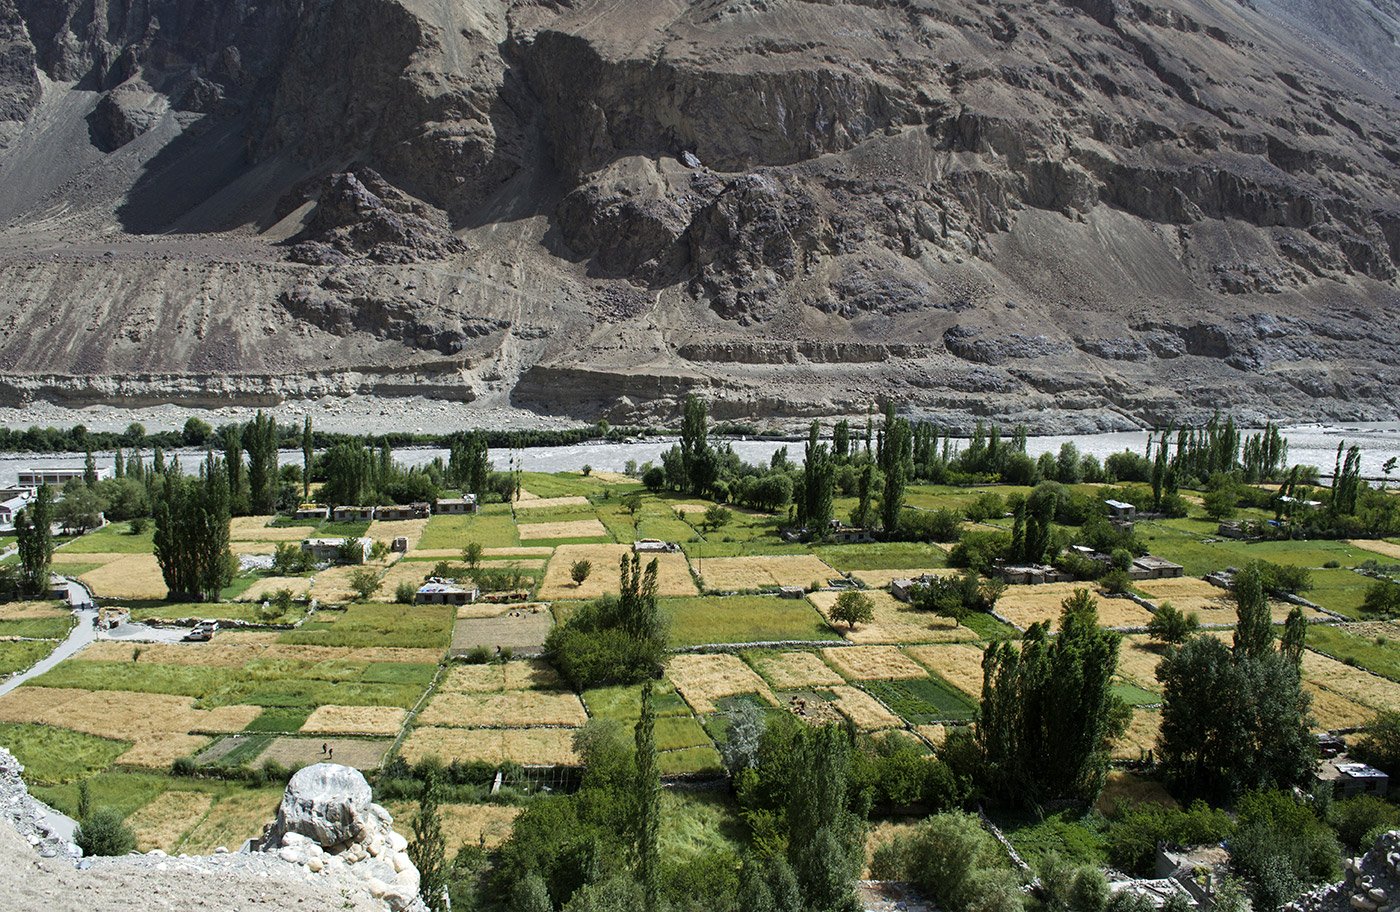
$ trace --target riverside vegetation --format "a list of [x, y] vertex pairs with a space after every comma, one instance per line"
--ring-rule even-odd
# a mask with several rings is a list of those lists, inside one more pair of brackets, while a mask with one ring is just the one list
[[[767, 465], [744, 465], [710, 429], [703, 402], [689, 401], [679, 443], [657, 464], [615, 474], [496, 471], [484, 435], [456, 436], [444, 461], [404, 470], [386, 441], [342, 441], [317, 455], [308, 422], [304, 462], [276, 470], [276, 444], [292, 437], [267, 419], [209, 431], [199, 474], [184, 477], [159, 454], [124, 453], [117, 478], [73, 482], [57, 503], [47, 490], [20, 521], [20, 553], [6, 562], [0, 636], [57, 612], [37, 589], [51, 569], [87, 580], [101, 601], [147, 619], [197, 617], [249, 623], [201, 645], [97, 643], [0, 699], [0, 742], [21, 757], [37, 795], [76, 815], [105, 843], [198, 852], [255, 835], [292, 768], [327, 757], [367, 769], [390, 809], [414, 817], [414, 853], [430, 906], [518, 910], [843, 910], [857, 908], [861, 874], [909, 881], [945, 909], [1134, 909], [1131, 898], [1109, 895], [1101, 868], [1149, 874], [1156, 843], [1229, 842], [1229, 875], [1219, 901], [1271, 907], [1338, 873], [1342, 855], [1400, 817], [1383, 799], [1333, 800], [1313, 783], [1315, 729], [1360, 727], [1353, 754], [1400, 773], [1400, 659], [1394, 615], [1400, 498], [1357, 478], [1355, 453], [1342, 448], [1331, 484], [1288, 462], [1274, 428], [1245, 438], [1227, 421], [1156, 435], [1149, 453], [1028, 458], [1023, 433], [984, 428], [960, 451], [932, 426], [897, 416], [812, 429], [800, 467], [781, 452]], [[479, 495], [480, 512], [407, 521], [338, 523], [290, 516], [304, 498], [355, 504], [430, 502], [462, 491]], [[315, 566], [298, 554], [302, 537], [365, 536], [379, 544], [360, 567]], [[477, 585], [490, 601], [462, 607], [406, 604], [429, 575]], [[1053, 563], [1077, 582], [1028, 587], [992, 580], [998, 561]], [[981, 806], [1030, 864], [1040, 888], [1025, 895], [1019, 872], [969, 811]], [[42, 522], [72, 500], [94, 501], [116, 522], [89, 531]], [[1184, 565], [1191, 579], [1133, 580], [1123, 570], [1146, 551]], [[1130, 529], [1108, 522], [1103, 500], [1134, 502], [1145, 515]], [[924, 577], [906, 604], [885, 591], [891, 579]], [[833, 521], [868, 532], [869, 541], [833, 542]], [[633, 554], [639, 539], [676, 542], [678, 552]], [[1234, 566], [1229, 591], [1196, 577]], [[705, 792], [673, 787], [689, 779], [724, 783]], [[1218, 522], [1237, 522], [1247, 538], [1221, 538]], [[1324, 611], [1280, 600], [1304, 593]]]

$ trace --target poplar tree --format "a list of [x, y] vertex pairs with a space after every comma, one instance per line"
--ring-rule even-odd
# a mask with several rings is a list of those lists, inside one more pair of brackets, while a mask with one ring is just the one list
[[661, 905], [659, 832], [661, 820], [660, 799], [660, 775], [654, 731], [655, 719], [652, 684], [648, 681], [642, 685], [640, 717], [635, 729], [635, 744], [637, 815], [637, 879], [642, 889], [645, 912], [657, 912]]
[[309, 500], [309, 492], [314, 454], [314, 441], [311, 416], [307, 415], [304, 419], [302, 434], [303, 478], [303, 499]]
[[446, 900], [447, 874], [445, 837], [442, 832], [439, 795], [440, 787], [438, 774], [429, 776], [423, 786], [418, 809], [412, 823], [413, 837], [407, 848], [407, 853], [420, 874], [419, 895], [431, 912], [444, 912], [448, 907]]
[[250, 494], [250, 509], [255, 514], [263, 515], [273, 513], [276, 505], [277, 482], [278, 432], [275, 420], [259, 409], [253, 422], [249, 423], [243, 442], [248, 454], [248, 471]]
[[1237, 608], [1237, 624], [1233, 639], [1235, 655], [1245, 658], [1256, 658], [1272, 650], [1274, 637], [1271, 615], [1258, 562], [1248, 565], [1234, 576], [1232, 589]]
[[[242, 427], [238, 422], [222, 427], [221, 432], [224, 448], [224, 462], [230, 490], [230, 495], [233, 513], [239, 515], [247, 514], [247, 495], [245, 490], [244, 477]], [[159, 472], [163, 469], [157, 464], [155, 471]], [[157, 449], [157, 461], [161, 458]]]
[[21, 571], [20, 582], [21, 588], [30, 596], [41, 596], [47, 592], [53, 552], [52, 526], [54, 519], [53, 494], [49, 485], [43, 484], [39, 488], [34, 502], [16, 513], [15, 526]]
[[888, 403], [886, 409], [882, 440], [878, 456], [885, 483], [881, 506], [881, 518], [886, 534], [891, 535], [897, 532], [908, 480], [908, 464], [911, 456], [912, 436], [908, 420], [896, 418], [893, 403]]
[[214, 601], [231, 580], [233, 559], [230, 549], [230, 487], [224, 463], [210, 452], [197, 478], [186, 478], [175, 467], [159, 476], [153, 500], [154, 529], [154, 552], [168, 590], [167, 598], [176, 601]]
[[692, 394], [687, 396], [684, 406], [680, 441], [681, 489], [687, 493], [705, 497], [714, 480], [714, 460], [708, 443], [707, 410], [703, 402]]

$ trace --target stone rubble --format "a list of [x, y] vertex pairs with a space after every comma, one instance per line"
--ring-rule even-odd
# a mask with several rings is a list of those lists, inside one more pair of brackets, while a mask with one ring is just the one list
[[0, 748], [0, 814], [42, 858], [66, 857], [75, 860], [81, 857], [81, 851], [71, 840], [71, 821], [30, 795], [22, 778], [23, 766], [14, 755], [4, 748]]
[[1344, 864], [1345, 878], [1343, 882], [1318, 888], [1282, 908], [1282, 912], [1400, 912], [1400, 831], [1391, 831], [1382, 835], [1371, 850], [1363, 856], [1350, 858]]

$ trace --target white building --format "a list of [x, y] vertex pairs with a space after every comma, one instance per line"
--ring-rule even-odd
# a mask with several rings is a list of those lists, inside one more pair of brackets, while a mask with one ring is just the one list
[[[37, 488], [45, 484], [55, 487], [60, 487], [73, 480], [84, 480], [86, 470], [81, 466], [76, 467], [43, 467], [19, 470], [17, 486], [28, 488]], [[95, 470], [98, 481], [113, 478], [113, 469], [109, 467], [99, 467]]]

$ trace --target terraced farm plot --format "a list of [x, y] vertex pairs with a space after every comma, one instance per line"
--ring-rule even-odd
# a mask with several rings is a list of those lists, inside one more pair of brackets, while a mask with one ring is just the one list
[[969, 721], [976, 717], [977, 707], [970, 699], [947, 684], [930, 677], [906, 680], [868, 681], [862, 686], [871, 694], [908, 722], [915, 725], [926, 725], [936, 722]]
[[[1053, 630], [1057, 630], [1063, 602], [1073, 596], [1077, 590], [1088, 589], [1093, 592], [1092, 586], [1082, 583], [1052, 583], [1040, 585], [1020, 585], [1008, 586], [995, 608], [996, 613], [1024, 631], [1037, 622], [1047, 622]], [[1128, 599], [1111, 598], [1095, 595], [1100, 626], [1111, 628], [1145, 627], [1152, 617], [1150, 612]]]
[[822, 650], [822, 657], [848, 680], [868, 681], [873, 680], [927, 678], [927, 670], [893, 646], [856, 646], [843, 648], [828, 648]]
[[902, 720], [864, 690], [849, 685], [832, 688], [834, 697], [833, 706], [857, 728], [863, 731], [874, 731], [898, 727], [903, 724]]
[[185, 834], [201, 821], [214, 805], [214, 797], [207, 792], [197, 791], [172, 790], [162, 793], [129, 816], [126, 821], [136, 838], [138, 852], [147, 852], [153, 849], [170, 850], [181, 842]]
[[92, 553], [111, 554], [152, 554], [154, 530], [150, 525], [142, 534], [131, 534], [129, 522], [114, 522], [102, 528], [88, 533], [63, 545], [55, 551], [55, 558], [60, 554]]
[[129, 662], [133, 664], [190, 666], [214, 668], [240, 668], [262, 656], [270, 644], [210, 641], [206, 643], [136, 643], [107, 640], [93, 643], [68, 660], [75, 662]]
[[1395, 681], [1400, 681], [1400, 629], [1395, 625], [1375, 623], [1362, 625], [1314, 625], [1308, 630], [1307, 645], [1313, 649]]
[[56, 641], [44, 640], [28, 640], [26, 641], [0, 641], [0, 682], [12, 674], [27, 670], [51, 653], [56, 646]]
[[1095, 806], [1102, 814], [1111, 815], [1130, 805], [1153, 804], [1169, 808], [1179, 807], [1178, 803], [1158, 780], [1146, 778], [1133, 772], [1124, 770], [1113, 770], [1108, 773], [1107, 780]]
[[359, 597], [351, 585], [351, 577], [361, 568], [352, 566], [336, 566], [316, 571], [312, 576], [308, 594], [323, 605], [344, 605]]
[[917, 579], [925, 575], [942, 576], [959, 576], [963, 571], [950, 568], [929, 568], [873, 569], [859, 569], [852, 571], [852, 576], [872, 589], [886, 590], [894, 579]]
[[458, 555], [468, 542], [476, 542], [487, 549], [511, 548], [520, 546], [520, 540], [508, 505], [493, 504], [484, 506], [481, 512], [474, 514], [451, 515], [441, 514], [433, 516], [428, 522], [418, 544], [420, 555], [425, 550], [447, 549]]
[[1400, 683], [1386, 679], [1308, 650], [1303, 655], [1303, 676], [1304, 680], [1374, 710], [1400, 708]]
[[[363, 771], [371, 771], [379, 768], [392, 742], [389, 738], [376, 740], [359, 738], [329, 737], [300, 738], [283, 736], [275, 738], [253, 763], [259, 766], [270, 761], [294, 769], [328, 760], [335, 763], [353, 767]], [[329, 753], [321, 753], [321, 744], [329, 746]]]
[[1156, 678], [1156, 669], [1164, 657], [1163, 649], [1144, 634], [1125, 636], [1120, 645], [1117, 672], [1123, 679], [1149, 691], [1160, 691], [1160, 684]]
[[376, 520], [371, 522], [367, 531], [367, 537], [379, 542], [383, 542], [386, 546], [391, 546], [395, 539], [402, 537], [407, 539], [410, 555], [416, 549], [431, 519], [410, 519], [386, 521]]
[[1382, 539], [1374, 540], [1359, 540], [1348, 540], [1347, 544], [1359, 549], [1388, 558], [1395, 561], [1400, 561], [1400, 544]]
[[597, 518], [590, 519], [548, 522], [521, 523], [518, 527], [519, 538], [523, 541], [598, 538], [606, 539], [610, 538], [606, 529]]
[[674, 647], [714, 644], [834, 641], [841, 639], [806, 599], [787, 599], [772, 595], [749, 595], [745, 596], [705, 596], [690, 598], [661, 598], [658, 605], [670, 622], [670, 644]]
[[1320, 686], [1314, 682], [1304, 680], [1302, 688], [1311, 698], [1310, 710], [1313, 720], [1313, 730], [1328, 731], [1364, 727], [1370, 725], [1374, 720], [1376, 713], [1374, 709]]
[[[583, 697], [591, 717], [614, 719], [628, 723], [634, 723], [640, 718], [641, 694], [641, 685], [619, 685], [592, 689], [585, 692]], [[667, 680], [653, 682], [653, 709], [658, 718], [675, 716], [688, 717], [692, 715], [690, 708]]]
[[299, 542], [311, 536], [312, 529], [305, 526], [274, 526], [268, 525], [278, 517], [272, 516], [240, 516], [230, 519], [230, 541], [281, 542]]
[[1145, 751], [1155, 751], [1157, 738], [1161, 724], [1161, 711], [1140, 709], [1133, 709], [1129, 724], [1123, 736], [1114, 744], [1111, 754], [1114, 759], [1136, 761]]
[[822, 582], [840, 575], [835, 570], [815, 556], [805, 554], [704, 558], [697, 567], [707, 591], [748, 591], [785, 586], [807, 586], [816, 580]]
[[757, 674], [736, 656], [725, 654], [705, 654], [701, 655], [678, 655], [673, 657], [667, 667], [667, 676], [694, 710], [701, 715], [718, 711], [717, 702], [725, 698], [745, 694], [755, 694], [771, 705], [776, 705], [776, 700], [768, 686]]
[[517, 511], [528, 510], [543, 510], [576, 507], [591, 509], [593, 505], [585, 496], [572, 496], [546, 497], [536, 497], [521, 500], [515, 504]]
[[508, 662], [476, 665], [454, 664], [440, 682], [437, 690], [438, 694], [498, 693], [507, 691], [539, 689], [560, 689], [564, 686], [557, 673], [548, 663], [541, 660], [520, 660]]
[[523, 728], [549, 726], [578, 727], [586, 723], [588, 717], [577, 695], [567, 692], [522, 690], [503, 693], [438, 693], [419, 714], [420, 724], [427, 726], [471, 728]]
[[449, 644], [455, 611], [452, 606], [367, 603], [351, 605], [342, 612], [323, 612], [298, 629], [284, 633], [278, 638], [281, 643], [351, 647], [401, 647], [444, 648]]
[[211, 811], [189, 831], [179, 849], [190, 854], [212, 854], [216, 848], [223, 847], [235, 851], [248, 839], [259, 836], [264, 825], [274, 817], [283, 793], [282, 787], [235, 791], [220, 799]]
[[57, 619], [71, 619], [73, 615], [70, 608], [64, 603], [36, 600], [34, 601], [16, 601], [0, 603], [0, 622]]
[[428, 562], [418, 561], [405, 561], [401, 560], [388, 567], [381, 578], [374, 597], [384, 602], [395, 601], [398, 586], [402, 583], [407, 583], [417, 590], [431, 573], [434, 565]]
[[544, 607], [537, 605], [515, 605], [493, 606], [483, 605], [469, 616], [463, 618], [460, 611], [454, 626], [451, 647], [452, 655], [462, 655], [481, 646], [493, 652], [497, 647], [521, 651], [539, 651], [553, 625], [553, 615]]
[[77, 780], [108, 767], [130, 748], [130, 741], [104, 738], [67, 729], [36, 723], [0, 723], [0, 745], [10, 750], [24, 767], [24, 778], [31, 788], [38, 786], [53, 786]]
[[292, 593], [293, 598], [304, 599], [309, 596], [311, 588], [311, 577], [283, 577], [273, 576], [259, 579], [237, 596], [236, 600], [244, 602], [259, 602], [272, 598], [281, 590], [286, 589]]
[[[79, 579], [89, 586], [97, 596], [109, 599], [164, 599], [167, 593], [167, 588], [159, 566], [153, 554], [123, 554], [105, 561], [98, 567], [79, 574]], [[89, 555], [95, 558], [106, 558], [110, 555]]]
[[[525, 809], [517, 806], [498, 804], [447, 803], [439, 806], [441, 826], [445, 843], [449, 848], [449, 856], [456, 851], [455, 847], [485, 845], [487, 849], [497, 848], [509, 838], [515, 819]], [[395, 828], [402, 832], [406, 830], [417, 811], [417, 801], [385, 801], [384, 806], [395, 819]]]
[[817, 687], [830, 687], [844, 685], [844, 679], [814, 653], [803, 651], [784, 651], [752, 650], [743, 654], [746, 661], [776, 690], [793, 690]]
[[884, 591], [871, 590], [865, 592], [873, 604], [873, 617], [870, 622], [858, 625], [853, 629], [843, 622], [833, 622], [830, 615], [841, 593], [830, 591], [812, 592], [807, 598], [817, 609], [830, 626], [849, 642], [860, 644], [887, 644], [973, 641], [979, 638], [974, 631], [951, 620], [917, 610]]
[[367, 735], [396, 736], [407, 718], [407, 710], [395, 707], [322, 705], [315, 709], [300, 728], [300, 733], [306, 735]]
[[975, 645], [952, 644], [944, 646], [907, 646], [904, 651], [938, 676], [975, 700], [980, 700], [983, 683], [983, 650]]
[[455, 760], [498, 764], [512, 762], [524, 765], [577, 765], [578, 758], [572, 747], [574, 730], [562, 728], [510, 729], [479, 729], [432, 727], [420, 727], [414, 729], [403, 744], [402, 755], [408, 763], [413, 763], [434, 756], [446, 764]]
[[[632, 556], [632, 546], [627, 544], [567, 544], [558, 546], [548, 564], [537, 596], [542, 599], [594, 599], [606, 594], [617, 595], [620, 591], [620, 560]], [[683, 553], [641, 554], [641, 567], [645, 570], [654, 558], [658, 566], [657, 591], [660, 596], [697, 596], [699, 592], [690, 573], [690, 567]], [[592, 566], [590, 575], [580, 586], [571, 579], [572, 566], [579, 560], [588, 560]]]

